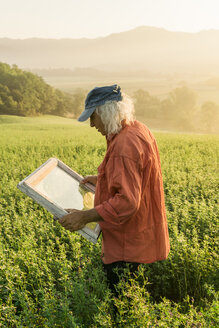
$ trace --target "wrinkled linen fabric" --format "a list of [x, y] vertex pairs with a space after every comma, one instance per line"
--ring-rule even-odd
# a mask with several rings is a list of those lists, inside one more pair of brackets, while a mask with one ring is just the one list
[[107, 151], [103, 161], [98, 168], [98, 173], [95, 197], [95, 208], [104, 221], [99, 222], [102, 232], [102, 259], [103, 263], [107, 264], [119, 261], [145, 263], [151, 263], [157, 261], [166, 259], [170, 249], [164, 195], [160, 158], [156, 141], [149, 129], [143, 124], [135, 120], [131, 125], [124, 125], [120, 133], [112, 136], [110, 140], [107, 140]]

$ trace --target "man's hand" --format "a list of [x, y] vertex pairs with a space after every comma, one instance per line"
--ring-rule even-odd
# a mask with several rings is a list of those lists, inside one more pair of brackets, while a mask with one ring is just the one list
[[76, 231], [81, 229], [85, 226], [87, 222], [86, 223], [84, 212], [86, 211], [82, 211], [74, 209], [67, 209], [68, 212], [70, 212], [57, 221], [66, 229], [72, 232], [72, 231]]
[[83, 180], [80, 182], [81, 184], [90, 183], [94, 185], [96, 185], [97, 181], [97, 176], [95, 175], [87, 175], [89, 176], [85, 176]]
[[66, 229], [72, 232], [74, 231], [81, 230], [86, 224], [90, 222], [94, 222], [103, 221], [102, 217], [97, 212], [95, 208], [85, 211], [78, 210], [74, 209], [68, 209], [66, 210], [70, 213], [64, 216], [57, 221]]

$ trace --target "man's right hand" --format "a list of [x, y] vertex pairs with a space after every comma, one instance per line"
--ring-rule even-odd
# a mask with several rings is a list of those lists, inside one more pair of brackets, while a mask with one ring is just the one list
[[94, 185], [96, 185], [97, 181], [97, 176], [95, 175], [87, 175], [89, 176], [85, 176], [83, 180], [80, 182], [81, 184], [90, 183]]

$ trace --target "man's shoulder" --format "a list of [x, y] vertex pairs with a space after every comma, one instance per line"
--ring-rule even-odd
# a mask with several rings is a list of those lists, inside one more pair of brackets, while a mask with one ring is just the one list
[[128, 142], [135, 143], [137, 142], [138, 143], [143, 141], [143, 143], [150, 143], [153, 139], [154, 141], [154, 137], [148, 127], [144, 124], [138, 121], [134, 121], [133, 123], [128, 126], [126, 126], [122, 133], [118, 135], [118, 140]]
[[134, 121], [133, 123], [124, 127], [122, 131], [118, 134], [114, 140], [112, 150], [112, 154], [110, 155], [117, 156], [121, 156], [128, 157], [134, 160], [138, 160], [142, 155], [142, 153], [145, 153], [149, 147], [149, 143], [150, 144], [153, 137], [149, 129], [142, 123], [138, 121]]

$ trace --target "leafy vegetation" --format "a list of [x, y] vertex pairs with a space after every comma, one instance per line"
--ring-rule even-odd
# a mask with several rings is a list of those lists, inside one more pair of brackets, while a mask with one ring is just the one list
[[55, 89], [49, 85], [40, 77], [32, 73], [21, 70], [15, 65], [11, 66], [4, 63], [0, 63], [0, 114], [4, 114], [26, 116], [35, 116], [45, 114], [59, 115], [63, 116], [74, 110], [75, 102], [74, 97], [57, 89]]
[[185, 85], [176, 88], [169, 93], [165, 98], [161, 100], [157, 97], [150, 95], [147, 91], [141, 90], [137, 90], [134, 94], [136, 115], [141, 117], [165, 120], [169, 120], [173, 122], [176, 130], [187, 131], [191, 131], [213, 133], [219, 132], [218, 128], [219, 124], [219, 105], [211, 101], [205, 101], [199, 109], [197, 105], [197, 94]]
[[[1, 155], [0, 168], [1, 185], [0, 190], [0, 327], [22, 328], [27, 327], [58, 327], [62, 328], [83, 327], [162, 327], [218, 327], [218, 283], [217, 276], [218, 255], [217, 251], [218, 195], [217, 167], [218, 155], [218, 136], [172, 134], [156, 133], [161, 158], [171, 247], [170, 255], [166, 261], [142, 265], [138, 277], [127, 286], [122, 280], [118, 287], [121, 295], [119, 299], [114, 299], [107, 286], [100, 259], [100, 240], [95, 246], [76, 233], [71, 233], [63, 229], [57, 222], [53, 222], [52, 215], [35, 203], [16, 188], [17, 183], [29, 174], [50, 157], [57, 157], [82, 175], [94, 174], [105, 153], [105, 140], [86, 124], [65, 118], [49, 117], [26, 118], [6, 116], [0, 116], [0, 151]], [[113, 302], [118, 307], [118, 315], [113, 317]]]

